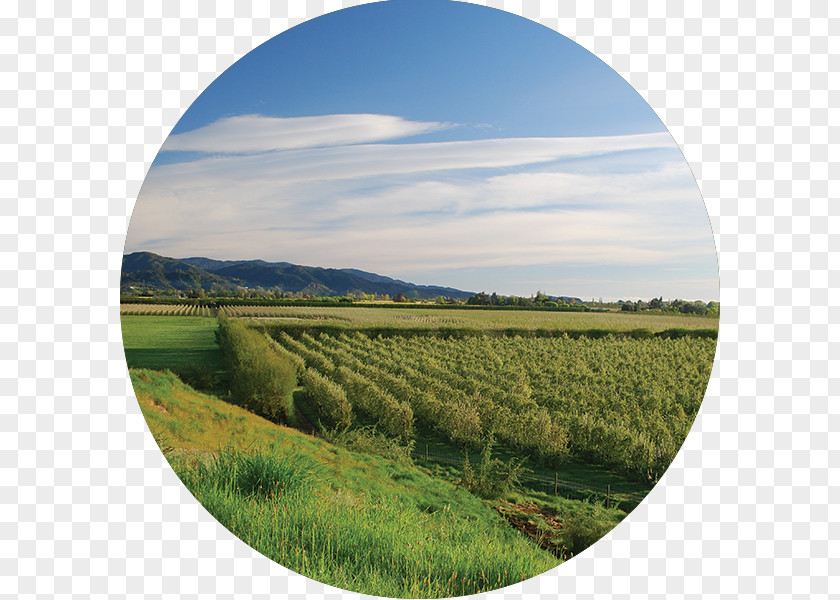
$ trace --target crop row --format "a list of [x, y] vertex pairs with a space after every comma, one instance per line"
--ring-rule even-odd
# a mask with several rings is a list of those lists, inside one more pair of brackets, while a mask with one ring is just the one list
[[150, 304], [132, 303], [130, 304], [121, 304], [120, 311], [122, 315], [174, 316], [198, 316], [209, 317], [214, 316], [214, 312], [210, 307], [205, 306], [182, 304]]
[[[354, 410], [362, 411], [396, 437], [406, 438], [411, 433], [411, 417], [456, 445], [477, 448], [491, 438], [549, 464], [561, 462], [569, 453], [655, 482], [673, 460], [696, 415], [709, 378], [715, 347], [714, 339], [645, 339], [611, 338], [597, 339], [494, 337], [477, 336], [459, 339], [424, 336], [377, 338], [355, 333], [314, 337], [304, 334], [297, 340], [284, 333], [277, 339], [286, 350], [303, 358], [307, 367], [342, 390]], [[322, 399], [322, 411], [329, 405]]]

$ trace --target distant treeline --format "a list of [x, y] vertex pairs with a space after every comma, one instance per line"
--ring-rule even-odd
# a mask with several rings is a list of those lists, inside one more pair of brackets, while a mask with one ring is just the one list
[[621, 310], [627, 312], [654, 311], [669, 313], [696, 314], [700, 315], [715, 314], [719, 314], [720, 310], [719, 303], [712, 301], [707, 303], [702, 301], [690, 301], [678, 299], [669, 301], [664, 301], [662, 297], [658, 297], [646, 302], [639, 300], [635, 302], [627, 301], [619, 301]]
[[579, 298], [549, 296], [538, 290], [534, 296], [527, 297], [511, 295], [510, 296], [500, 295], [495, 292], [488, 294], [483, 291], [472, 296], [466, 300], [466, 305], [502, 308], [518, 308], [531, 309], [535, 308], [573, 310], [590, 310]]
[[714, 316], [720, 313], [720, 304], [715, 302], [677, 300], [665, 301], [660, 297], [647, 301], [620, 301], [616, 303], [596, 303], [595, 307], [577, 301], [567, 302], [561, 299], [554, 299], [539, 292], [531, 298], [481, 293], [471, 296], [465, 303], [460, 302], [452, 303], [446, 298], [435, 301], [414, 301], [396, 298], [388, 301], [364, 301], [348, 296], [333, 296], [302, 298], [283, 298], [261, 297], [242, 298], [230, 297], [208, 297], [194, 298], [167, 296], [121, 296], [121, 304], [171, 305], [204, 306], [217, 309], [224, 306], [278, 306], [345, 307], [442, 309], [451, 310], [495, 310], [573, 312], [603, 311], [609, 309], [619, 309], [623, 312], [679, 313]]

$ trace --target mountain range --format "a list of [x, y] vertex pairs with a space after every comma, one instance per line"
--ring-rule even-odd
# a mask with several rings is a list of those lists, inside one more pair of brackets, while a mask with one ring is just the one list
[[475, 293], [442, 286], [419, 285], [352, 268], [339, 269], [303, 266], [285, 262], [269, 262], [261, 260], [219, 260], [202, 257], [194, 257], [177, 259], [142, 251], [124, 255], [122, 264], [121, 289], [122, 294], [140, 293], [147, 289], [171, 289], [182, 291], [202, 289], [208, 292], [231, 290], [241, 287], [304, 293], [321, 296], [340, 296], [352, 293], [402, 295], [414, 299], [429, 299], [442, 296], [458, 299], [467, 299]]

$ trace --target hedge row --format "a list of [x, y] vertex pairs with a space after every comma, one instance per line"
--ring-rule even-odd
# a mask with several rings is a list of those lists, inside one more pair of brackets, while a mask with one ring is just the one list
[[231, 380], [231, 391], [235, 399], [246, 408], [257, 414], [273, 421], [294, 424], [295, 414], [292, 394], [297, 383], [298, 363], [287, 355], [278, 353], [269, 339], [260, 332], [248, 327], [244, 323], [227, 318], [223, 310], [218, 313], [219, 325], [219, 343], [222, 351], [224, 363]]

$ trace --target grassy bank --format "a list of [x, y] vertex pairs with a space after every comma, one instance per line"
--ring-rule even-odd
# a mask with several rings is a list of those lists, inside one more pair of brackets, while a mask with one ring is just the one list
[[[350, 451], [269, 422], [207, 394], [196, 393], [170, 373], [132, 369], [131, 376], [144, 416], [179, 476], [199, 501], [226, 527], [258, 551], [297, 572], [328, 584], [362, 593], [393, 597], [434, 597], [467, 595], [506, 586], [549, 570], [561, 562], [537, 542], [509, 525], [525, 510], [510, 497], [506, 516], [467, 492], [408, 463]], [[554, 517], [589, 528], [590, 535], [600, 535], [620, 520], [622, 513], [576, 503], [555, 511]], [[569, 527], [569, 539], [555, 540], [557, 548], [572, 548], [574, 527]], [[593, 512], [597, 526], [586, 526], [586, 515]]]

